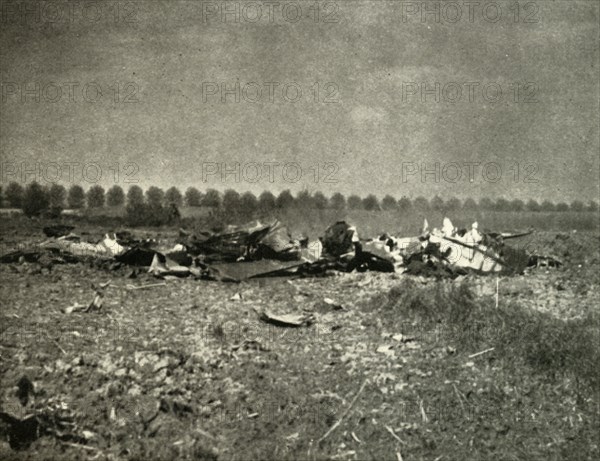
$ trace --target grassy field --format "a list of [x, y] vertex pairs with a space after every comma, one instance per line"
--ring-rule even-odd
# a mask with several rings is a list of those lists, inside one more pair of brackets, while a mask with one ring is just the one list
[[[294, 212], [282, 213], [278, 217], [292, 229], [298, 229], [316, 236], [321, 235], [327, 226], [338, 220], [345, 220], [357, 226], [360, 235], [371, 238], [385, 232], [400, 236], [418, 235], [422, 228], [424, 218], [428, 220], [430, 228], [441, 227], [442, 220], [446, 215], [440, 212], [410, 213], [356, 210], [337, 212], [330, 210], [308, 210], [299, 214]], [[559, 212], [542, 212], [538, 213], [516, 212], [482, 212], [470, 213], [463, 210], [447, 214], [455, 226], [470, 228], [472, 223], [477, 221], [481, 229], [510, 232], [527, 230], [533, 228], [542, 231], [568, 231], [577, 230], [598, 231], [600, 227], [600, 219], [597, 213]]]
[[[471, 276], [452, 282], [389, 274], [369, 273], [298, 279], [274, 278], [231, 284], [183, 279], [143, 290], [130, 287], [158, 282], [145, 273], [129, 279], [127, 270], [109, 271], [81, 263], [48, 268], [35, 264], [1, 264], [0, 399], [3, 411], [20, 416], [57, 405], [72, 418], [78, 434], [86, 433], [85, 440], [61, 440], [49, 434], [16, 452], [6, 443], [8, 428], [0, 426], [0, 459], [203, 460], [463, 460], [591, 460], [600, 458], [599, 424], [600, 294], [600, 232], [590, 229], [589, 216], [534, 215], [536, 220], [509, 214], [476, 216], [482, 227], [520, 231], [534, 224], [539, 230], [530, 238], [536, 247], [563, 259], [563, 269], [503, 278]], [[280, 216], [292, 230], [317, 236], [333, 219], [349, 218], [364, 236], [384, 231], [411, 235], [419, 231], [421, 218], [362, 212], [343, 217], [309, 212], [299, 217]], [[0, 237], [6, 246], [42, 240], [42, 222], [17, 218], [3, 223]], [[309, 313], [315, 322], [294, 330], [265, 323], [256, 313], [266, 309], [279, 313]], [[111, 280], [100, 312], [64, 314], [65, 307], [89, 303], [95, 294], [90, 286]], [[16, 397], [17, 383], [24, 374], [34, 383], [35, 395], [24, 407]], [[105, 231], [107, 227], [80, 223], [76, 231], [91, 238]], [[168, 239], [175, 237], [177, 228], [131, 230]], [[457, 225], [470, 223], [472, 216], [451, 216]], [[430, 225], [438, 225], [438, 218], [429, 216]]]
[[[398, 235], [415, 235], [420, 233], [425, 217], [429, 222], [431, 227], [441, 226], [441, 222], [446, 214], [432, 211], [424, 212], [411, 211], [407, 212], [352, 210], [337, 211], [308, 209], [309, 210], [290, 210], [275, 212], [269, 216], [256, 216], [265, 219], [276, 217], [289, 226], [293, 231], [317, 237], [331, 224], [339, 220], [345, 220], [356, 225], [364, 237], [372, 237], [386, 232]], [[551, 230], [562, 231], [580, 230], [598, 231], [600, 227], [600, 217], [599, 213], [583, 212], [505, 212], [485, 211], [470, 212], [463, 210], [447, 213], [457, 227], [470, 227], [473, 222], [478, 221], [481, 227], [497, 231], [518, 231], [533, 228], [545, 231]], [[209, 216], [212, 210], [208, 207], [182, 207], [180, 211], [184, 222], [191, 223], [195, 221], [210, 223]], [[124, 217], [125, 212], [123, 207], [86, 210], [85, 216], [92, 219], [100, 219], [105, 216], [112, 218]]]

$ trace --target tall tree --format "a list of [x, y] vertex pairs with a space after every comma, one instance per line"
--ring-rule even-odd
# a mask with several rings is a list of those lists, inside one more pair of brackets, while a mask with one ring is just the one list
[[48, 209], [49, 203], [48, 191], [46, 190], [36, 182], [32, 182], [26, 186], [23, 197], [22, 204], [22, 208], [25, 215], [30, 217], [34, 216], [38, 216], [43, 212]]
[[189, 187], [185, 193], [185, 202], [187, 206], [192, 207], [197, 207], [201, 206], [202, 195], [199, 190], [194, 187]]
[[313, 200], [309, 192], [305, 189], [306, 190], [301, 190], [296, 196], [295, 201], [295, 205], [300, 208], [307, 209], [313, 208]]
[[580, 212], [584, 211], [585, 207], [584, 203], [582, 201], [576, 200], [571, 203], [570, 208], [571, 211]]
[[464, 202], [462, 207], [464, 211], [465, 210], [472, 212], [477, 211], [478, 207], [478, 205], [473, 198], [467, 198]]
[[556, 211], [561, 212], [565, 212], [569, 210], [569, 208], [568, 204], [564, 202], [561, 202], [556, 205]]
[[510, 202], [510, 207], [509, 207], [512, 211], [519, 212], [523, 211], [525, 209], [525, 205], [523, 201], [519, 199], [515, 199]]
[[102, 208], [105, 203], [105, 193], [104, 189], [99, 185], [93, 185], [88, 191], [86, 195], [88, 208]]
[[544, 200], [541, 205], [541, 210], [546, 212], [555, 211], [555, 207], [553, 203], [552, 202], [548, 200]]
[[393, 211], [397, 210], [397, 202], [395, 198], [390, 195], [386, 195], [382, 200], [382, 209], [388, 211]]
[[444, 209], [444, 202], [442, 198], [437, 195], [431, 199], [430, 208], [435, 211], [443, 211]]
[[276, 201], [275, 197], [271, 192], [267, 191], [263, 191], [260, 195], [258, 200], [259, 204], [259, 208], [261, 212], [266, 213], [273, 211], [275, 207], [275, 201]]
[[501, 197], [496, 200], [494, 207], [494, 210], [497, 211], [503, 212], [508, 211], [510, 211], [510, 202], [504, 198]]
[[360, 197], [356, 195], [350, 195], [347, 200], [347, 205], [349, 209], [354, 209], [352, 210], [361, 209], [363, 204], [363, 203]]
[[479, 204], [479, 208], [483, 211], [489, 211], [493, 210], [495, 205], [493, 201], [490, 199], [486, 197], [480, 199]]
[[408, 197], [404, 196], [399, 200], [398, 201], [397, 206], [400, 211], [407, 211], [411, 209], [412, 205], [411, 201]]
[[245, 192], [240, 198], [240, 208], [246, 216], [250, 216], [255, 213], [258, 208], [258, 201], [256, 197], [253, 193], [249, 192]]
[[160, 188], [155, 186], [151, 186], [145, 193], [146, 198], [146, 202], [149, 206], [154, 207], [161, 207], [163, 204], [165, 195], [163, 190]]
[[218, 191], [214, 189], [208, 189], [202, 199], [202, 204], [203, 206], [212, 207], [219, 207], [221, 204], [221, 197]]
[[167, 205], [168, 205], [172, 204], [178, 206], [176, 207], [181, 207], [183, 203], [183, 197], [181, 193], [176, 187], [172, 186], [166, 191], [165, 196], [165, 201]]
[[127, 205], [134, 207], [144, 204], [144, 193], [141, 187], [136, 185], [132, 185], [128, 190], [127, 195]]
[[526, 207], [527, 211], [533, 212], [537, 212], [541, 211], [541, 207], [539, 203], [535, 200], [531, 199], [527, 201]]
[[125, 195], [123, 189], [118, 185], [114, 185], [106, 192], [106, 202], [109, 207], [113, 207], [122, 206], [125, 201]]
[[461, 203], [461, 202], [457, 197], [452, 197], [446, 202], [445, 206], [445, 210], [450, 211], [456, 211], [462, 208]]
[[224, 193], [223, 197], [223, 201], [222, 205], [226, 212], [231, 213], [236, 213], [239, 211], [240, 203], [240, 196], [238, 192], [232, 189], [227, 189]]
[[67, 204], [70, 209], [82, 209], [85, 205], [85, 193], [82, 187], [78, 185], [74, 185], [69, 188], [67, 199]]
[[24, 193], [24, 189], [19, 183], [15, 182], [9, 183], [5, 192], [5, 196], [9, 207], [14, 208], [21, 208]]
[[362, 204], [364, 209], [370, 211], [375, 211], [380, 209], [379, 202], [377, 198], [374, 194], [370, 194], [362, 200]]
[[294, 205], [294, 198], [291, 193], [289, 189], [282, 191], [278, 196], [276, 200], [276, 207], [279, 209], [288, 209]]
[[322, 209], [320, 210], [327, 208], [328, 202], [327, 198], [325, 196], [322, 192], [318, 191], [316, 192], [315, 192], [312, 198], [313, 203], [315, 208], [318, 209]]
[[422, 196], [416, 197], [413, 203], [413, 207], [417, 210], [421, 212], [425, 212], [429, 210], [429, 203], [427, 199]]
[[64, 186], [54, 183], [49, 187], [49, 206], [56, 210], [60, 210], [64, 209], [66, 198], [67, 196], [67, 192]]
[[330, 199], [330, 207], [335, 210], [341, 210], [345, 209], [346, 205], [346, 200], [343, 194], [342, 194], [338, 192], [334, 193]]

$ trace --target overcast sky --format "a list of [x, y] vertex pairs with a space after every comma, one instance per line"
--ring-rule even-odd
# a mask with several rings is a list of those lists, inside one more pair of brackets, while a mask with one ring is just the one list
[[225, 2], [178, 1], [106, 2], [32, 2], [40, 7], [3, 1], [0, 27], [2, 96], [0, 122], [0, 149], [3, 187], [12, 180], [56, 179], [59, 166], [61, 182], [91, 185], [101, 171], [100, 185], [128, 187], [135, 179], [144, 189], [150, 185], [263, 191], [300, 190], [384, 195], [530, 198], [563, 201], [599, 198], [599, 1], [521, 1], [518, 12], [511, 2], [427, 2], [431, 11], [421, 17], [421, 3], [395, 1], [283, 2], [276, 4], [261, 2], [227, 2], [233, 13], [223, 16]]

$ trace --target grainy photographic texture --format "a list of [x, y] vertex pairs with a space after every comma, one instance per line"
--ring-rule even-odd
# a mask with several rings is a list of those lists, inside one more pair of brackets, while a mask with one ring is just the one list
[[0, 0], [0, 460], [502, 460], [599, 460], [600, 265], [599, 4], [598, 0], [211, 0]]

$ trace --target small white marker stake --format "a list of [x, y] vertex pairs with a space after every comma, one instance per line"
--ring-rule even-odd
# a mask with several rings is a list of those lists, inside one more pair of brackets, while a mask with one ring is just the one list
[[496, 288], [495, 301], [496, 309], [498, 308], [499, 302], [499, 279], [497, 276], [496, 283]]

